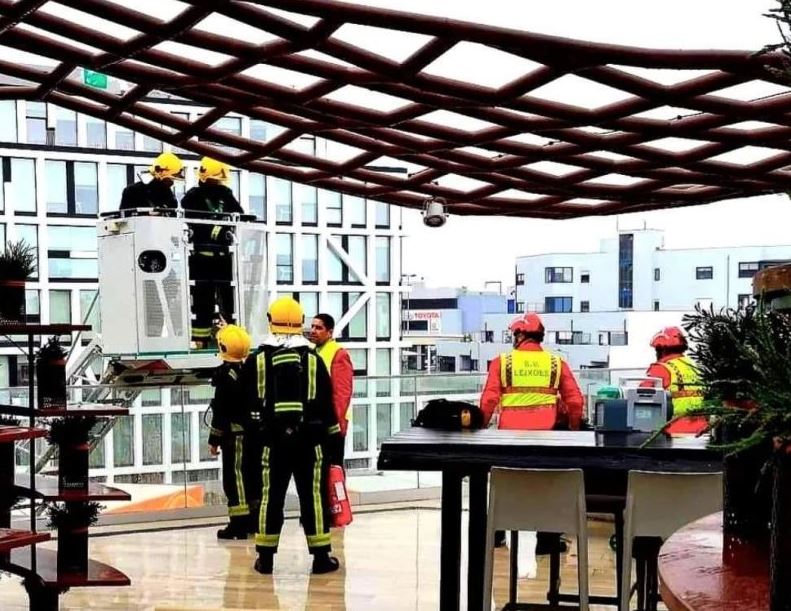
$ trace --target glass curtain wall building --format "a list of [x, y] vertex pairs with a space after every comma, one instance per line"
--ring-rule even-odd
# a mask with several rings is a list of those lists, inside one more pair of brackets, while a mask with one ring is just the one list
[[[174, 150], [187, 164], [186, 180], [176, 185], [177, 198], [196, 183], [197, 156], [122, 127], [43, 103], [0, 100], [0, 237], [4, 242], [24, 239], [38, 249], [38, 271], [26, 294], [29, 319], [44, 322], [78, 322], [87, 319], [95, 328], [124, 321], [98, 321], [98, 305], [88, 312], [97, 295], [98, 272], [96, 222], [99, 213], [116, 209], [123, 189], [139, 178], [159, 151]], [[383, 204], [241, 170], [233, 170], [230, 185], [243, 207], [268, 225], [268, 292], [271, 297], [290, 293], [302, 303], [308, 316], [319, 311], [330, 312], [338, 322], [338, 337], [349, 350], [358, 376], [385, 376], [398, 371], [400, 339], [399, 292], [402, 231], [400, 209]], [[202, 417], [208, 403], [208, 388], [144, 392], [129, 416], [119, 420], [92, 456], [93, 474], [108, 481], [138, 481], [142, 478], [169, 484], [194, 470], [196, 479], [216, 479], [219, 466], [206, 449], [208, 431]], [[381, 423], [400, 421], [394, 405], [387, 415], [373, 391], [356, 398], [352, 413], [354, 423], [347, 453], [353, 467], [371, 467], [380, 431], [374, 429], [379, 411]], [[27, 367], [9, 338], [0, 338], [0, 387], [19, 386], [27, 383]], [[270, 138], [282, 128], [244, 117], [227, 115], [215, 124], [216, 128], [262, 140]], [[165, 98], [153, 98], [150, 103], [194, 122], [206, 109]], [[322, 153], [325, 142], [304, 136], [297, 145], [302, 151]]]

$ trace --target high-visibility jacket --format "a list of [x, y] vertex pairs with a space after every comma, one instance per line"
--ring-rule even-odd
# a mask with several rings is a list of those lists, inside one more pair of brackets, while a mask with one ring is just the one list
[[332, 382], [333, 405], [337, 419], [341, 428], [341, 434], [345, 437], [348, 425], [349, 413], [353, 391], [353, 366], [348, 352], [335, 339], [330, 339], [321, 346], [317, 348], [317, 352], [325, 364]]
[[[702, 387], [697, 369], [689, 358], [681, 354], [673, 354], [663, 358], [649, 367], [648, 373], [649, 377], [658, 377], [662, 379], [664, 388], [670, 393], [673, 404], [674, 417], [682, 415], [692, 409], [702, 405], [703, 399]], [[668, 429], [668, 433], [697, 433], [706, 429], [708, 419], [704, 417], [690, 417], [675, 422]]]
[[501, 400], [500, 428], [516, 428], [549, 429], [554, 427], [557, 416], [557, 403], [561, 363], [560, 358], [548, 352], [528, 352], [515, 350], [500, 357], [500, 382], [503, 389]]
[[[574, 430], [579, 428], [583, 416], [584, 400], [570, 367], [564, 360], [544, 350], [539, 343], [532, 341], [525, 341], [511, 352], [497, 357], [490, 363], [487, 380], [481, 396], [480, 405], [486, 425], [496, 410], [500, 411], [498, 428], [534, 430], [551, 429], [555, 424], [560, 412], [567, 414], [570, 428]], [[505, 407], [503, 400], [506, 390], [514, 390], [517, 381], [504, 385], [502, 377], [503, 363], [507, 363], [508, 357], [516, 353], [524, 354], [526, 359], [530, 360], [530, 355], [546, 354], [538, 359], [547, 359], [550, 355], [557, 368], [557, 381], [551, 385], [556, 387], [552, 396], [549, 392], [550, 380], [544, 380], [529, 383], [535, 387], [546, 389], [546, 394], [540, 393], [540, 398], [533, 407], [526, 406], [523, 410], [516, 407]], [[508, 398], [507, 402], [516, 402], [519, 398]], [[513, 356], [510, 364], [513, 372]], [[523, 357], [517, 356], [518, 364]]]

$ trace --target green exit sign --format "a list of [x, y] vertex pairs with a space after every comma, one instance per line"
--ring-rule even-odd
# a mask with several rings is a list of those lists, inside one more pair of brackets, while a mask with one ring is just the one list
[[83, 69], [83, 80], [86, 85], [100, 89], [107, 89], [108, 83], [108, 79], [107, 75], [97, 72], [92, 71], [87, 69]]

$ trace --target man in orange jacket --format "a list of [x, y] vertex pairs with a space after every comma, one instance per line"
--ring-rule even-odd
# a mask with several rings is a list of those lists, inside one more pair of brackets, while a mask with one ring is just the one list
[[[529, 313], [512, 321], [509, 329], [512, 333], [514, 349], [509, 353], [502, 354], [491, 362], [486, 383], [481, 398], [480, 405], [486, 426], [496, 409], [500, 409], [498, 428], [503, 429], [538, 430], [551, 430], [556, 426], [560, 410], [565, 409], [570, 429], [579, 430], [583, 418], [584, 399], [571, 369], [563, 359], [542, 348], [545, 332], [543, 323], [537, 314]], [[537, 555], [547, 553], [558, 547], [561, 552], [566, 551], [566, 544], [556, 535], [539, 532], [536, 550]], [[498, 548], [505, 544], [505, 531], [496, 531], [495, 544]]]
[[[679, 416], [702, 404], [703, 398], [702, 386], [695, 365], [685, 354], [688, 344], [682, 330], [677, 327], [667, 327], [658, 332], [652, 339], [650, 345], [655, 349], [657, 361], [647, 369], [647, 376], [662, 379], [663, 388], [670, 392], [673, 405], [673, 417]], [[688, 417], [677, 421], [668, 427], [667, 433], [699, 433], [706, 429], [709, 421], [704, 417]]]
[[541, 318], [536, 313], [529, 313], [511, 322], [509, 329], [513, 336], [513, 350], [494, 359], [489, 366], [488, 377], [479, 403], [487, 425], [496, 409], [500, 408], [498, 429], [551, 430], [556, 426], [559, 410], [567, 410], [569, 426], [572, 430], [579, 430], [583, 416], [584, 400], [576, 380], [568, 364], [560, 357], [542, 348], [545, 331]]
[[[350, 408], [353, 391], [353, 367], [349, 353], [333, 337], [335, 325], [334, 319], [331, 315], [320, 313], [313, 318], [311, 325], [310, 339], [317, 347], [317, 352], [324, 362], [330, 374], [332, 385], [333, 406], [341, 431], [341, 439], [345, 441], [348, 425], [348, 413]], [[343, 449], [341, 449], [341, 459], [343, 456]]]

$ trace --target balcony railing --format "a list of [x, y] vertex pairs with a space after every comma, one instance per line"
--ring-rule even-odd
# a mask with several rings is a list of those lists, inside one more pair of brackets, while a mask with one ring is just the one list
[[[130, 519], [130, 514], [140, 511], [142, 520], [148, 520], [160, 510], [191, 509], [202, 515], [209, 513], [221, 514], [225, 503], [221, 483], [221, 461], [210, 454], [208, 444], [209, 427], [207, 409], [214, 388], [205, 384], [148, 387], [133, 391], [106, 386], [76, 386], [69, 389], [71, 402], [127, 399], [130, 409], [129, 415], [116, 418], [98, 434], [90, 458], [90, 476], [93, 481], [120, 486], [132, 495], [132, 502], [108, 502], [104, 515], [120, 515], [122, 519]], [[485, 373], [359, 377], [355, 379], [346, 452], [346, 465], [351, 478], [374, 473], [378, 450], [383, 440], [410, 426], [417, 412], [431, 399], [442, 397], [477, 403], [485, 381]], [[641, 375], [644, 370], [589, 369], [576, 372], [582, 392], [590, 400], [601, 386], [617, 383], [619, 378]], [[44, 438], [34, 442], [34, 463], [41, 474], [54, 473], [57, 458]], [[0, 403], [27, 406], [27, 388], [0, 388]], [[28, 446], [19, 444], [16, 455], [17, 474], [29, 473], [30, 461]], [[412, 486], [421, 485], [419, 478]]]

